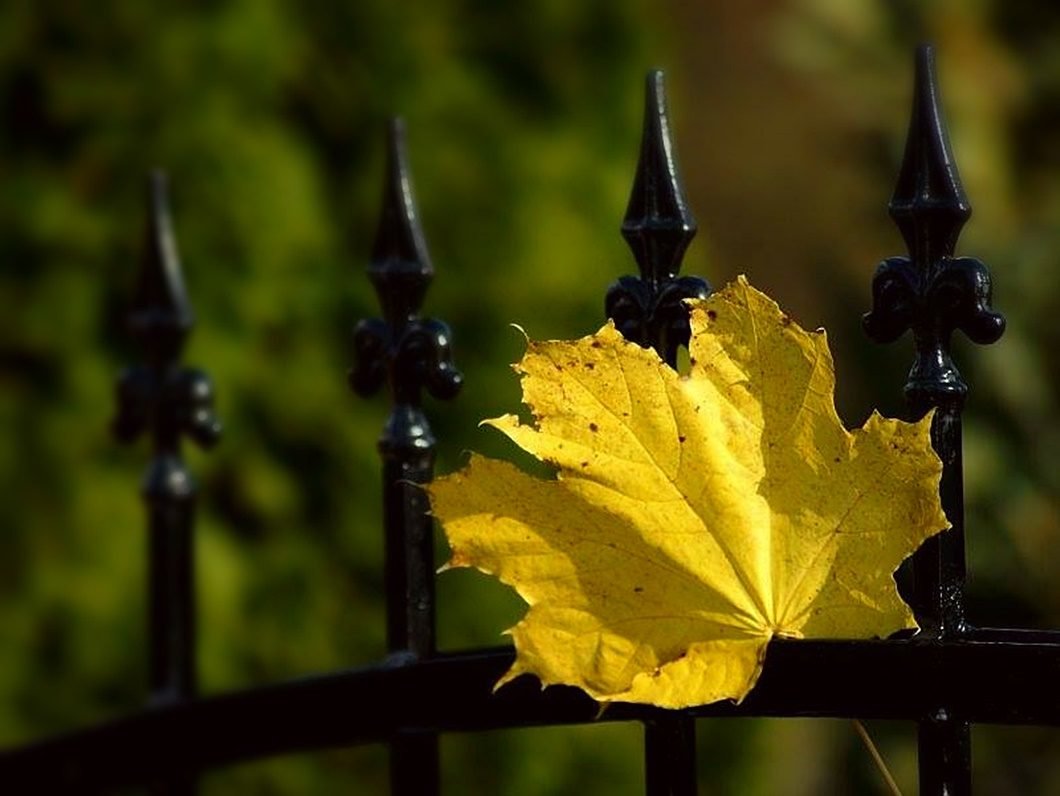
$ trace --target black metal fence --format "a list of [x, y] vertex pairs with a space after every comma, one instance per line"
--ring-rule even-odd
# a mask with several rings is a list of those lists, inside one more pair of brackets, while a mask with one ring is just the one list
[[[917, 635], [878, 640], [774, 640], [760, 680], [746, 700], [674, 711], [618, 703], [602, 713], [585, 693], [570, 687], [541, 688], [524, 677], [493, 694], [493, 683], [512, 663], [513, 651], [503, 648], [440, 654], [435, 650], [434, 564], [431, 517], [421, 485], [432, 478], [435, 440], [421, 406], [421, 393], [452, 399], [461, 387], [446, 325], [418, 314], [433, 271], [417, 219], [399, 122], [392, 123], [382, 215], [368, 270], [382, 306], [382, 319], [362, 321], [354, 333], [351, 387], [365, 396], [387, 386], [393, 407], [379, 442], [383, 480], [388, 657], [376, 665], [200, 699], [195, 693], [195, 614], [191, 548], [195, 486], [179, 452], [183, 436], [208, 446], [220, 436], [208, 377], [178, 363], [193, 317], [178, 264], [163, 175], [151, 176], [146, 253], [128, 322], [143, 351], [143, 362], [122, 375], [114, 431], [123, 442], [150, 434], [155, 448], [143, 488], [149, 519], [150, 705], [124, 718], [0, 753], [0, 782], [9, 793], [90, 792], [134, 784], [149, 784], [156, 793], [191, 793], [198, 772], [238, 761], [297, 751], [369, 743], [390, 744], [392, 793], [417, 796], [438, 792], [438, 733], [570, 723], [638, 721], [645, 727], [646, 792], [653, 795], [695, 793], [695, 720], [700, 717], [836, 717], [910, 720], [918, 725], [920, 793], [930, 795], [971, 793], [971, 723], [1060, 725], [1060, 631], [977, 628], [965, 618], [961, 412], [969, 389], [949, 356], [950, 336], [958, 328], [976, 343], [993, 343], [1002, 335], [1005, 320], [990, 308], [990, 274], [979, 260], [952, 256], [959, 232], [970, 214], [942, 121], [931, 48], [917, 50], [913, 107], [905, 155], [889, 210], [910, 252], [881, 262], [872, 281], [872, 308], [863, 321], [869, 337], [885, 344], [912, 330], [916, 355], [905, 390], [912, 417], [934, 409], [933, 442], [944, 464], [940, 497], [952, 527], [917, 551], [901, 584], [922, 629]], [[660, 72], [649, 74], [641, 154], [622, 232], [633, 250], [641, 276], [620, 278], [606, 294], [606, 313], [628, 339], [655, 349], [672, 366], [690, 331], [682, 300], [710, 294], [706, 280], [678, 274], [684, 251], [697, 231], [677, 174]]]

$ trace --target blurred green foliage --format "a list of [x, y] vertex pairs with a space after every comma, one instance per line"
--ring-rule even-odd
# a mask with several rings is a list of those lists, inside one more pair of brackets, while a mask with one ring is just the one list
[[[934, 39], [954, 147], [976, 213], [960, 248], [990, 264], [1010, 331], [993, 349], [957, 344], [959, 362], [971, 385], [966, 446], [973, 621], [1060, 627], [1060, 587], [1050, 554], [1060, 540], [1057, 403], [1060, 292], [1050, 279], [1060, 252], [1060, 56], [1060, 8], [1024, 0], [897, 2], [878, 0], [756, 0], [742, 4], [454, 0], [413, 8], [383, 0], [46, 3], [11, 0], [0, 6], [0, 417], [9, 442], [0, 447], [0, 744], [10, 744], [132, 710], [144, 700], [143, 519], [135, 488], [147, 450], [119, 450], [106, 434], [115, 373], [135, 356], [120, 322], [139, 254], [143, 174], [156, 163], [170, 170], [177, 230], [198, 322], [184, 358], [213, 374], [227, 436], [210, 455], [188, 452], [203, 489], [197, 534], [203, 689], [214, 692], [375, 660], [383, 653], [379, 479], [374, 445], [386, 403], [355, 401], [344, 382], [351, 324], [378, 311], [363, 273], [378, 207], [385, 117], [405, 113], [414, 179], [438, 275], [424, 310], [451, 323], [467, 387], [453, 404], [432, 406], [442, 471], [456, 467], [468, 447], [503, 456], [511, 451], [474, 423], [517, 406], [517, 384], [506, 366], [522, 352], [517, 322], [535, 337], [576, 337], [599, 325], [606, 285], [634, 267], [617, 233], [635, 162], [643, 73], [650, 66], [668, 67], [678, 149], [701, 232], [685, 268], [720, 283], [744, 271], [808, 326], [826, 325], [838, 357], [841, 414], [858, 424], [873, 405], [899, 413], [909, 343], [873, 348], [859, 331], [873, 266], [902, 247], [883, 210], [905, 139], [912, 43]], [[639, 793], [642, 776], [637, 726], [513, 730], [443, 739], [445, 785], [451, 794]], [[746, 794], [883, 792], [870, 760], [845, 722], [700, 722], [701, 792]], [[241, 765], [206, 777], [204, 793], [384, 793], [385, 752], [367, 747]], [[976, 728], [976, 783], [990, 794], [1059, 793], [1060, 742], [1046, 730]], [[484, 578], [461, 571], [439, 578], [440, 643], [445, 649], [492, 644], [522, 610], [514, 596]], [[915, 746], [909, 725], [872, 727], [905, 792], [915, 791]]]

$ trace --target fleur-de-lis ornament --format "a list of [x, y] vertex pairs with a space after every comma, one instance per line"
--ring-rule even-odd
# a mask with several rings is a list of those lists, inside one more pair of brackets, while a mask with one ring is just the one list
[[390, 124], [388, 139], [388, 159], [382, 212], [373, 247], [368, 272], [379, 299], [383, 313], [383, 319], [369, 319], [359, 322], [354, 333], [354, 366], [350, 374], [350, 384], [357, 393], [366, 396], [373, 394], [387, 382], [396, 408], [380, 445], [433, 444], [434, 440], [419, 408], [423, 389], [437, 399], [450, 399], [457, 394], [462, 384], [462, 376], [452, 363], [451, 334], [447, 325], [438, 320], [421, 318], [418, 313], [434, 273], [418, 217], [406, 161], [403, 123], [395, 118]]
[[907, 244], [910, 256], [888, 258], [878, 266], [873, 281], [873, 307], [863, 320], [867, 334], [876, 341], [887, 344], [911, 329], [917, 354], [905, 387], [908, 403], [919, 416], [934, 406], [962, 406], [968, 388], [950, 357], [950, 343], [953, 330], [960, 329], [975, 343], [989, 344], [998, 340], [1005, 329], [1005, 319], [991, 308], [991, 278], [985, 264], [974, 258], [953, 256], [960, 231], [972, 212], [962, 186], [941, 115], [932, 47], [924, 45], [917, 52], [913, 108], [905, 153], [889, 211]]
[[[166, 176], [158, 171], [149, 176], [147, 226], [139, 276], [128, 318], [129, 329], [138, 342], [145, 361], [124, 371], [117, 386], [118, 409], [112, 428], [119, 441], [130, 443], [145, 433], [151, 436], [154, 450], [141, 488], [148, 510], [149, 625], [150, 647], [149, 671], [152, 702], [156, 704], [191, 698], [196, 692], [193, 528], [192, 523], [196, 485], [181, 455], [181, 441], [186, 436], [201, 447], [211, 447], [220, 437], [221, 425], [213, 410], [213, 386], [204, 371], [183, 367], [178, 360], [194, 320], [184, 284], [168, 204]], [[170, 782], [172, 793], [191, 793], [190, 779]]]

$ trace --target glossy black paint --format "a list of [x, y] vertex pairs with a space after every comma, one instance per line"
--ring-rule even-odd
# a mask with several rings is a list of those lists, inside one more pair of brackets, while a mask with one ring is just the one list
[[0, 777], [12, 792], [78, 792], [148, 781], [190, 768], [207, 769], [285, 753], [390, 741], [405, 728], [427, 728], [448, 733], [522, 727], [624, 721], [652, 722], [670, 717], [821, 717], [928, 721], [944, 702], [953, 718], [984, 723], [1060, 725], [1060, 692], [1048, 685], [1060, 678], [1060, 632], [970, 631], [965, 638], [851, 641], [775, 640], [770, 644], [759, 683], [742, 703], [723, 702], [676, 713], [642, 705], [612, 704], [603, 708], [577, 688], [556, 685], [543, 690], [533, 677], [523, 677], [493, 693], [493, 683], [511, 666], [515, 653], [509, 648], [442, 654], [427, 660], [392, 661], [360, 669], [330, 673], [153, 709], [10, 751], [0, 751]]
[[[647, 74], [642, 138], [634, 182], [621, 231], [638, 264], [641, 276], [623, 276], [609, 288], [605, 300], [605, 312], [626, 339], [655, 350], [666, 363], [676, 369], [679, 346], [687, 346], [690, 338], [689, 313], [684, 300], [709, 296], [711, 285], [698, 276], [678, 276], [685, 252], [698, 228], [686, 200], [677, 165], [668, 112], [663, 71], [653, 70]], [[677, 715], [658, 718], [645, 724], [645, 758], [647, 796], [694, 796], [697, 791], [695, 756], [695, 724], [692, 718]]]
[[[354, 332], [354, 367], [350, 373], [350, 384], [360, 395], [371, 395], [387, 383], [393, 407], [378, 444], [383, 463], [383, 493], [388, 647], [394, 655], [424, 658], [435, 652], [435, 571], [432, 521], [425, 492], [419, 487], [433, 478], [435, 439], [420, 402], [424, 390], [439, 400], [455, 397], [463, 381], [452, 362], [450, 329], [440, 321], [420, 318], [418, 313], [433, 273], [414, 199], [404, 146], [404, 130], [400, 119], [390, 122], [388, 134], [388, 158], [381, 214], [368, 271], [383, 310], [383, 318], [360, 321]], [[391, 791], [400, 796], [427, 796], [438, 791], [438, 746], [435, 734], [409, 732], [396, 739], [391, 748]]]
[[[151, 703], [157, 705], [178, 702], [195, 696], [195, 621], [192, 525], [196, 485], [181, 456], [181, 439], [185, 436], [206, 448], [218, 440], [222, 428], [213, 411], [213, 390], [209, 378], [202, 372], [179, 365], [180, 352], [193, 323], [193, 313], [185, 290], [168, 204], [166, 176], [155, 171], [148, 181], [148, 218], [140, 272], [127, 322], [143, 353], [144, 363], [128, 368], [120, 378], [117, 391], [118, 409], [112, 428], [119, 441], [130, 443], [146, 433], [153, 440], [154, 454], [146, 473], [142, 490], [148, 511], [149, 664]], [[194, 788], [190, 781], [157, 784], [154, 793], [189, 793]]]
[[[904, 159], [890, 206], [890, 213], [908, 245], [909, 257], [890, 257], [879, 265], [873, 280], [873, 309], [864, 318], [865, 331], [878, 342], [892, 342], [910, 328], [917, 353], [904, 390], [913, 416], [918, 417], [933, 409], [932, 442], [944, 466], [939, 494], [951, 528], [926, 543], [913, 557], [913, 606], [924, 636], [959, 637], [968, 630], [964, 613], [965, 553], [961, 413], [968, 389], [950, 355], [951, 334], [959, 328], [976, 343], [989, 344], [999, 339], [1006, 325], [1002, 316], [991, 309], [991, 280], [986, 266], [974, 258], [953, 256], [957, 238], [971, 212], [950, 147], [942, 115], [932, 47], [924, 45], [917, 50], [913, 106]], [[970, 730], [968, 723], [952, 717], [945, 704], [919, 726], [920, 793], [956, 796], [971, 793]]]
[[983, 345], [997, 341], [1005, 330], [1004, 318], [990, 308], [991, 282], [987, 267], [970, 257], [954, 257], [954, 249], [961, 229], [972, 213], [963, 189], [942, 116], [932, 48], [926, 45], [917, 50], [913, 106], [905, 154], [889, 209], [908, 246], [909, 256], [887, 258], [878, 267], [873, 280], [873, 310], [864, 317], [865, 330], [876, 342], [889, 343], [911, 329], [917, 352], [904, 392], [918, 416], [935, 407], [960, 410], [968, 389], [951, 358], [949, 348], [953, 330], [960, 329], [972, 340]]

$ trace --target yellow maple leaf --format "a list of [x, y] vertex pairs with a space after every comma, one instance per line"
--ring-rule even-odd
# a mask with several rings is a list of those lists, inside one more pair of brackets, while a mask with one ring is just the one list
[[536, 423], [528, 426], [510, 414], [487, 421], [536, 457], [559, 468], [554, 481], [531, 477], [510, 464], [473, 455], [467, 469], [437, 480], [429, 489], [434, 513], [443, 523], [453, 552], [448, 567], [474, 566], [514, 587], [531, 608], [512, 630], [518, 659], [499, 684], [527, 671], [543, 682], [577, 685], [598, 700], [640, 702], [675, 708], [746, 696], [760, 672], [771, 637], [879, 638], [916, 624], [897, 593], [892, 573], [925, 539], [948, 526], [937, 496], [942, 465], [929, 444], [930, 418], [911, 424], [873, 414], [862, 428], [848, 433], [833, 407], [834, 370], [824, 331], [803, 331], [742, 277], [691, 309], [690, 374], [682, 378], [653, 353], [628, 342], [610, 325], [579, 341], [531, 342], [517, 370]]

